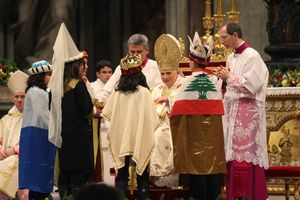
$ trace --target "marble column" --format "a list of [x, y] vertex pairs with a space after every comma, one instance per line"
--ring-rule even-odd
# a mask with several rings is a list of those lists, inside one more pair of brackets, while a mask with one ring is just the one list
[[178, 38], [179, 37], [185, 37], [188, 33], [189, 24], [188, 17], [188, 1], [176, 0], [166, 0], [166, 33], [169, 33]]

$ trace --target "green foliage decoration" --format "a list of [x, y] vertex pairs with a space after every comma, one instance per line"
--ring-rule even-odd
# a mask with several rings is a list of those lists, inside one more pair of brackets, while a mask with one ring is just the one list
[[5, 86], [7, 85], [7, 82], [11, 74], [12, 73], [16, 71], [17, 69], [18, 71], [18, 69], [15, 63], [6, 59], [0, 58], [0, 85]]

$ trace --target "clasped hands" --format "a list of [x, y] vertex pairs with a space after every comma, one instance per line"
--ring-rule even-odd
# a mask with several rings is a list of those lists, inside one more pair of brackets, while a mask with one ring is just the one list
[[220, 66], [215, 68], [213, 71], [216, 76], [221, 79], [225, 81], [229, 76], [230, 72], [229, 69], [221, 65]]
[[15, 155], [17, 153], [15, 148], [13, 147], [5, 149], [3, 147], [1, 148], [0, 149], [0, 160], [3, 160], [8, 157], [12, 155]]

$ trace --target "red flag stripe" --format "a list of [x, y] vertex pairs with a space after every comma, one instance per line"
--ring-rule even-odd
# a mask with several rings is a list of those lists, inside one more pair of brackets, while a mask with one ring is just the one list
[[223, 115], [224, 113], [224, 109], [223, 105], [222, 100], [177, 100], [174, 104], [174, 105], [171, 112], [171, 116], [180, 115], [199, 115], [199, 114], [203, 115], [207, 114], [208, 115], [212, 114], [215, 115]]

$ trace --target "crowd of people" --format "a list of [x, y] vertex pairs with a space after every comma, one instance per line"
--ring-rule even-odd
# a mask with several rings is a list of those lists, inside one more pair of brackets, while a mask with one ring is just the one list
[[137, 181], [137, 198], [141, 200], [151, 199], [149, 187], [172, 188], [182, 185], [188, 188], [190, 197], [196, 200], [214, 200], [219, 198], [221, 189], [225, 182], [227, 199], [266, 200], [268, 195], [266, 185], [264, 170], [268, 168], [265, 104], [268, 70], [260, 55], [242, 39], [242, 30], [237, 23], [229, 22], [220, 29], [220, 38], [225, 47], [233, 50], [227, 59], [225, 66], [207, 68], [214, 47], [213, 39], [209, 38], [203, 43], [197, 32], [190, 44], [188, 64], [193, 70], [192, 75], [186, 76], [178, 69], [183, 56], [180, 44], [176, 38], [169, 34], [162, 34], [156, 41], [154, 51], [156, 61], [148, 59], [149, 47], [147, 36], [140, 34], [133, 34], [128, 40], [128, 50], [113, 73], [113, 64], [107, 60], [100, 60], [95, 67], [96, 80], [90, 83], [86, 75], [88, 64], [88, 52], [78, 50], [65, 25], [61, 25], [53, 48], [54, 52], [51, 64], [44, 60], [33, 63], [26, 73], [18, 71], [11, 75], [8, 84], [14, 105], [0, 121], [0, 199], [6, 200], [13, 199], [17, 194], [20, 200], [45, 200], [57, 185], [60, 199], [71, 195], [75, 200], [96, 199], [122, 199], [128, 197], [128, 187], [135, 188], [134, 176]]

